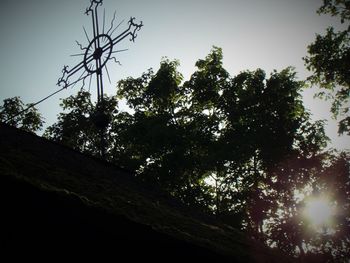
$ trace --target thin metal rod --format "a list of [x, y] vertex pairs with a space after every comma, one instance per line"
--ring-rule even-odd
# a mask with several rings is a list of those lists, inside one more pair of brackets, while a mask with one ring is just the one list
[[83, 53], [79, 54], [74, 54], [70, 55], [71, 57], [80, 56], [84, 56], [85, 54], [86, 53]]
[[[96, 32], [97, 36], [99, 36], [99, 29], [98, 18], [98, 14], [97, 9], [98, 5], [96, 5], [94, 14], [95, 16]], [[97, 47], [100, 48], [100, 41], [98, 37], [97, 40]]]
[[83, 78], [82, 77], [86, 71], [85, 69], [83, 72], [79, 77], [74, 83], [72, 86], [72, 88], [75, 87], [75, 86], [77, 83], [78, 82], [81, 80], [86, 78], [87, 76]]
[[90, 94], [91, 84], [92, 78], [92, 74], [90, 75], [89, 86], [89, 92]]
[[49, 95], [35, 103], [31, 104], [26, 108], [10, 118], [5, 121], [5, 123], [8, 123], [9, 122], [18, 116], [32, 108], [46, 100], [58, 93], [67, 88], [65, 87], [62, 88]]
[[103, 31], [102, 31], [104, 35], [105, 27], [105, 10], [104, 8], [103, 19]]
[[90, 40], [86, 31], [85, 27], [83, 25], [83, 29], [85, 33], [85, 35], [88, 41], [89, 44], [90, 42]]
[[113, 30], [110, 34], [111, 37], [113, 34], [125, 20], [124, 18]]
[[[92, 17], [93, 29], [93, 33], [95, 39], [97, 35], [96, 34], [95, 19], [94, 15], [94, 11], [92, 11]], [[95, 43], [94, 41], [95, 51], [97, 48], [96, 41]]]
[[[100, 86], [99, 84], [100, 88], [100, 99], [102, 103], [103, 101], [103, 82], [102, 73], [102, 69], [100, 69], [98, 73], [97, 71], [97, 78], [99, 78]], [[99, 57], [98, 62], [100, 68], [101, 66], [101, 60]]]
[[108, 78], [110, 85], [111, 83], [111, 81], [109, 73], [107, 66], [107, 64], [105, 67]]
[[111, 52], [111, 54], [118, 53], [126, 51], [128, 51], [128, 49], [124, 49], [122, 50], [118, 50]]

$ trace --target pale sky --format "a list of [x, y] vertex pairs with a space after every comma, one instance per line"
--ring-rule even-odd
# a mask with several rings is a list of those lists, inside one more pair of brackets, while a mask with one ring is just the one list
[[[137, 21], [143, 20], [144, 25], [134, 43], [124, 40], [115, 49], [130, 49], [125, 52], [117, 54], [122, 66], [109, 62], [108, 67], [111, 78], [111, 85], [106, 77], [104, 83], [106, 94], [115, 94], [117, 81], [129, 76], [138, 77], [149, 68], [158, 69], [160, 60], [164, 56], [174, 59], [179, 59], [181, 64], [180, 70], [186, 81], [195, 70], [195, 62], [208, 54], [213, 45], [222, 47], [224, 56], [224, 66], [232, 76], [244, 70], [262, 68], [269, 75], [273, 69], [280, 70], [289, 66], [294, 66], [301, 81], [311, 74], [306, 71], [302, 58], [306, 55], [307, 47], [315, 38], [315, 33], [323, 33], [328, 26], [339, 26], [338, 20], [324, 15], [318, 16], [315, 11], [322, 5], [322, 0], [117, 0], [103, 0], [103, 6], [99, 8], [101, 19], [104, 7], [106, 11], [106, 27], [110, 24], [114, 11], [117, 11], [116, 25], [124, 19], [116, 34], [126, 28], [128, 19], [133, 15]], [[0, 92], [0, 100], [18, 95], [26, 103], [35, 102], [58, 89], [56, 84], [64, 65], [75, 66], [82, 58], [69, 56], [81, 52], [75, 41], [77, 40], [84, 46], [88, 45], [83, 29], [83, 25], [91, 37], [91, 17], [84, 14], [85, 9], [89, 6], [90, 0], [0, 0], [0, 26], [1, 42], [0, 55], [1, 59], [0, 72], [1, 81]], [[75, 88], [62, 91], [54, 97], [37, 106], [49, 125], [54, 124], [57, 114], [62, 110], [59, 106], [60, 99], [76, 93], [81, 88], [78, 84]], [[305, 92], [304, 103], [313, 115], [314, 119], [330, 119], [329, 103], [312, 99], [313, 90]], [[340, 149], [350, 149], [350, 136], [337, 137], [337, 122], [330, 120], [326, 130], [333, 143], [332, 147]], [[95, 96], [95, 88], [91, 86], [91, 92]]]

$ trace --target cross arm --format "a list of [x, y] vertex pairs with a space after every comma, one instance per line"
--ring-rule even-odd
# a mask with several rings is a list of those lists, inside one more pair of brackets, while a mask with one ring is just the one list
[[[131, 36], [129, 40], [134, 42], [137, 36], [136, 32], [140, 30], [143, 26], [143, 24], [142, 20], [139, 24], [135, 23], [135, 18], [133, 17], [131, 17], [128, 23], [129, 25], [127, 29], [120, 34], [114, 38], [112, 40], [112, 44], [113, 46], [120, 42], [128, 36]], [[101, 48], [105, 51], [110, 47], [109, 44], [107, 44]]]

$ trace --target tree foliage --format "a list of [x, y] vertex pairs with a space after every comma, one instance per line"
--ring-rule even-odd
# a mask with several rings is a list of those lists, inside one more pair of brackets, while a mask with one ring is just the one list
[[304, 58], [307, 69], [313, 73], [309, 78], [312, 84], [318, 84], [323, 91], [317, 94], [322, 98], [332, 98], [332, 104], [331, 111], [335, 117], [342, 117], [339, 123], [339, 134], [346, 133], [350, 136], [350, 122], [349, 109], [350, 87], [350, 1], [346, 0], [324, 0], [322, 5], [318, 12], [320, 14], [329, 14], [340, 18], [342, 24], [346, 25], [346, 29], [342, 31], [336, 31], [333, 27], [329, 27], [326, 31], [325, 35], [321, 35], [317, 34], [314, 42], [308, 46], [308, 56]]
[[[328, 174], [333, 174], [338, 167], [343, 172], [339, 174], [343, 183], [349, 178], [347, 155], [333, 155], [323, 153], [327, 142], [322, 121], [312, 122], [309, 114], [302, 104], [301, 92], [304, 87], [304, 82], [297, 80], [295, 70], [289, 67], [279, 72], [274, 70], [269, 76], [261, 69], [253, 71], [244, 71], [232, 77], [224, 68], [222, 50], [215, 46], [206, 57], [197, 61], [196, 70], [186, 82], [178, 71], [179, 62], [164, 58], [156, 72], [150, 69], [139, 77], [130, 77], [119, 82], [116, 96], [105, 98], [106, 106], [111, 114], [111, 119], [105, 135], [107, 144], [107, 158], [118, 165], [135, 172], [137, 176], [147, 184], [155, 185], [187, 204], [213, 214], [220, 220], [249, 233], [252, 237], [282, 250], [291, 255], [305, 258], [333, 256], [339, 252], [339, 258], [347, 253], [340, 244], [348, 241], [346, 234], [331, 242], [319, 235], [305, 235], [306, 225], [301, 216], [303, 201], [296, 199], [295, 192], [306, 191], [305, 195], [317, 190], [328, 191], [329, 184], [323, 183]], [[100, 144], [100, 134], [93, 121], [96, 109], [88, 92], [81, 92], [62, 101], [64, 112], [59, 115], [58, 122], [47, 129], [46, 136], [84, 152], [97, 155]], [[347, 215], [336, 226], [344, 234], [348, 226]], [[122, 111], [117, 108], [118, 100], [125, 100], [130, 109]], [[348, 203], [348, 189], [340, 190], [345, 196], [343, 207], [345, 216]]]
[[[59, 114], [57, 123], [54, 124], [46, 129], [44, 136], [57, 142], [59, 142], [82, 152], [97, 156], [99, 152], [101, 142], [100, 139], [101, 135], [98, 128], [95, 124], [95, 119], [98, 113], [98, 108], [91, 101], [91, 94], [85, 91], [81, 91], [75, 96], [71, 96], [62, 100], [61, 106], [65, 112]], [[117, 101], [115, 97], [105, 97], [104, 101], [106, 109], [110, 114], [113, 122], [118, 111], [117, 108]], [[110, 141], [110, 138], [106, 137], [106, 141]], [[106, 128], [110, 130], [110, 126]], [[103, 135], [107, 136], [108, 133]]]
[[[5, 122], [10, 125], [24, 130], [30, 132], [34, 133], [42, 129], [44, 121], [41, 115], [35, 107], [33, 107], [29, 104], [25, 105], [19, 97], [9, 98], [4, 100], [2, 106], [0, 106], [0, 121]], [[24, 111], [27, 107], [30, 107], [28, 110]]]

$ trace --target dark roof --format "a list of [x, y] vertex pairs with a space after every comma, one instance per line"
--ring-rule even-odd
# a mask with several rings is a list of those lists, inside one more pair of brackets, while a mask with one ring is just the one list
[[[0, 123], [0, 180], [9, 182], [9, 188], [19, 188], [10, 191], [28, 196], [28, 191], [20, 190], [20, 184], [44, 193], [48, 201], [53, 196], [60, 196], [67, 199], [66, 204], [78, 200], [83, 206], [98, 209], [107, 213], [110, 217], [121, 218], [131, 223], [136, 230], [138, 226], [146, 227], [152, 232], [167, 236], [190, 246], [196, 246], [236, 262], [277, 262], [283, 260], [289, 262], [286, 258], [276, 251], [270, 249], [247, 237], [239, 231], [229, 226], [215, 222], [210, 216], [206, 216], [184, 206], [155, 189], [144, 186], [133, 174], [104, 161], [80, 153], [71, 149], [37, 136]], [[27, 199], [23, 196], [22, 203]], [[145, 242], [153, 242], [151, 239]]]

